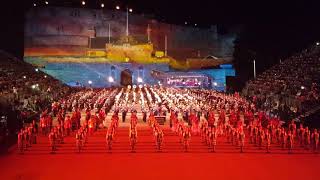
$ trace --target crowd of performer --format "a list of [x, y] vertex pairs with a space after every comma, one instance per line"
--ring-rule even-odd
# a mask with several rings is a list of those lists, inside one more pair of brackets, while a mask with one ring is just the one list
[[[272, 152], [272, 149], [279, 146], [283, 149], [287, 149], [289, 153], [294, 152], [294, 147], [302, 146], [315, 152], [319, 151], [319, 132], [315, 129], [311, 130], [301, 124], [299, 128], [296, 128], [296, 124], [293, 120], [287, 127], [281, 123], [279, 117], [271, 116], [263, 111], [258, 111], [253, 103], [248, 102], [237, 94], [228, 95], [214, 91], [199, 89], [181, 89], [161, 87], [151, 87], [142, 86], [138, 87], [118, 88], [94, 90], [83, 90], [73, 94], [64, 99], [54, 102], [51, 107], [42, 112], [39, 123], [42, 135], [48, 135], [52, 151], [56, 151], [57, 144], [63, 143], [64, 137], [69, 136], [74, 132], [76, 137], [76, 145], [78, 152], [82, 149], [84, 144], [91, 135], [100, 128], [107, 127], [106, 141], [107, 145], [107, 149], [112, 150], [112, 144], [116, 130], [119, 125], [119, 116], [124, 118], [122, 121], [127, 121], [127, 115], [123, 115], [123, 111], [130, 111], [131, 115], [129, 123], [129, 144], [133, 152], [135, 152], [138, 138], [137, 131], [138, 113], [148, 112], [142, 117], [148, 119], [149, 125], [152, 129], [157, 150], [161, 150], [163, 146], [163, 133], [162, 128], [155, 119], [155, 116], [165, 116], [170, 113], [168, 120], [171, 128], [178, 136], [184, 150], [188, 151], [190, 144], [191, 136], [200, 136], [203, 142], [210, 150], [214, 152], [218, 151], [220, 145], [225, 140], [243, 152], [247, 151], [248, 144], [252, 144], [259, 149], [265, 149], [266, 152]], [[26, 141], [25, 139], [30, 136], [27, 132], [36, 125], [35, 121], [32, 127], [27, 127], [19, 135], [19, 139]], [[112, 113], [111, 120], [106, 120], [106, 114]], [[86, 114], [83, 119], [80, 114]]]
[[29, 148], [34, 144], [38, 143], [37, 142], [38, 126], [34, 120], [31, 124], [26, 125], [26, 127], [20, 130], [20, 131], [18, 134], [18, 148], [20, 152], [21, 153], [22, 153]]

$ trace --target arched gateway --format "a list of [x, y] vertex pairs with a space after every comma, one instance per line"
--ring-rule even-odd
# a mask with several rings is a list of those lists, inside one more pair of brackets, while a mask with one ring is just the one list
[[123, 86], [133, 85], [132, 84], [132, 73], [133, 75], [132, 71], [128, 70], [130, 69], [126, 69], [122, 71], [121, 74], [121, 80], [120, 84]]

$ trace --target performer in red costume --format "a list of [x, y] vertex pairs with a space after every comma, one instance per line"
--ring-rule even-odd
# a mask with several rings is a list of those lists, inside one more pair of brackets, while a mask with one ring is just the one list
[[129, 130], [129, 139], [132, 153], [133, 152], [135, 152], [135, 148], [137, 147], [135, 147], [137, 140], [137, 131], [136, 127], [132, 126], [131, 126]]
[[138, 119], [136, 113], [132, 113], [130, 123], [132, 126], [136, 126], [137, 125]]
[[314, 129], [314, 131], [311, 136], [312, 140], [313, 147], [313, 151], [316, 153], [318, 152], [319, 142], [319, 134], [317, 130], [318, 129]]
[[52, 119], [51, 115], [47, 115], [46, 117], [45, 115], [45, 119], [47, 128], [47, 132], [50, 132], [52, 128]]
[[41, 116], [40, 120], [40, 124], [41, 132], [43, 135], [47, 135], [47, 127], [46, 118], [43, 116]]
[[270, 153], [271, 140], [271, 136], [268, 130], [266, 130], [265, 135], [266, 148], [266, 152], [269, 153]]
[[54, 131], [53, 129], [49, 134], [49, 140], [51, 148], [51, 152], [54, 153], [56, 149], [56, 142], [57, 136], [55, 132]]
[[88, 122], [89, 134], [90, 135], [92, 135], [94, 131], [94, 121], [93, 117], [91, 117]]
[[304, 133], [303, 137], [304, 135], [304, 145], [305, 149], [309, 150], [307, 149], [309, 149], [311, 138], [310, 140], [311, 135], [310, 134], [310, 129], [309, 131], [308, 127], [306, 127]]
[[66, 117], [64, 125], [65, 132], [67, 136], [69, 136], [71, 131], [71, 120], [69, 115], [67, 116]]
[[288, 150], [288, 153], [292, 153], [293, 145], [294, 142], [292, 133], [289, 131], [286, 138]]
[[223, 109], [221, 109], [219, 116], [219, 124], [220, 124], [224, 125], [225, 123], [225, 118], [226, 114], [225, 116], [225, 110]]
[[183, 136], [183, 144], [185, 152], [187, 152], [189, 148], [189, 142], [191, 137], [191, 133], [189, 129], [190, 128], [185, 127], [183, 131], [182, 138]]
[[215, 115], [213, 111], [211, 111], [209, 112], [208, 121], [208, 127], [212, 129], [214, 126], [215, 120], [214, 116], [215, 118]]
[[24, 139], [25, 135], [24, 137], [24, 131], [22, 128], [18, 134], [18, 146], [20, 153], [23, 153], [24, 151], [25, 137]]
[[194, 134], [198, 134], [199, 127], [198, 126], [198, 119], [196, 115], [197, 114], [191, 113], [189, 117], [192, 124], [192, 133]]
[[243, 149], [244, 151], [245, 139], [245, 134], [243, 130], [241, 133], [240, 131], [240, 152], [243, 153], [244, 152]]
[[59, 124], [62, 125], [62, 124], [64, 120], [63, 113], [64, 112], [60, 111], [58, 113], [57, 119]]
[[103, 122], [105, 119], [105, 111], [102, 109], [100, 109], [99, 112], [99, 118], [100, 122]]
[[91, 111], [88, 107], [86, 110], [86, 115], [85, 119], [87, 123], [88, 123], [88, 122], [91, 118]]

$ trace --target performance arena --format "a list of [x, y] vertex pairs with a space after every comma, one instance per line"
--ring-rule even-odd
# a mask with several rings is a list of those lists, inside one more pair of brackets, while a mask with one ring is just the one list
[[[160, 11], [167, 17], [172, 17], [172, 21], [166, 21], [156, 15], [145, 15], [142, 11], [152, 6], [146, 6], [141, 9], [129, 2], [79, 1], [73, 0], [62, 3], [57, 0], [47, 1], [29, 1], [24, 9], [23, 56], [7, 48], [0, 48], [0, 180], [31, 179], [47, 180], [56, 179], [182, 179], [187, 180], [202, 179], [317, 180], [319, 176], [318, 167], [320, 160], [319, 134], [320, 96], [319, 86], [320, 76], [320, 52], [319, 31], [310, 32], [308, 38], [294, 43], [284, 43], [284, 37], [292, 37], [290, 32], [305, 34], [309, 28], [298, 29], [282, 26], [278, 34], [253, 24], [213, 25], [214, 20], [201, 20], [210, 18], [199, 15], [200, 9], [185, 6], [194, 13], [195, 19], [182, 20], [189, 12], [182, 12], [174, 18], [170, 12]], [[267, 38], [263, 32], [271, 33]], [[278, 44], [273, 44], [273, 40], [278, 40]]]

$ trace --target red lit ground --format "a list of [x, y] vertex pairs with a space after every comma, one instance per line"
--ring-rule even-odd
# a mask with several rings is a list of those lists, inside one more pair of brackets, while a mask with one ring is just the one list
[[215, 179], [238, 179], [271, 180], [276, 179], [287, 180], [315, 180], [319, 179], [319, 174], [320, 154], [315, 154], [305, 151], [300, 148], [295, 148], [294, 154], [287, 154], [287, 151], [282, 150], [274, 145], [271, 154], [266, 154], [264, 150], [260, 150], [252, 145], [247, 145], [245, 153], [240, 154], [238, 148], [226, 143], [224, 139], [219, 139], [216, 153], [210, 153], [207, 148], [201, 141], [200, 137], [196, 136], [191, 137], [190, 151], [186, 153], [182, 150], [178, 137], [167, 128], [164, 131], [165, 135], [163, 152], [156, 152], [150, 128], [144, 127], [138, 128], [138, 141], [136, 153], [131, 153], [129, 149], [128, 136], [128, 129], [124, 127], [118, 130], [112, 152], [106, 151], [104, 140], [105, 130], [100, 130], [90, 137], [82, 153], [75, 153], [74, 137], [69, 137], [65, 138], [65, 143], [59, 146], [56, 154], [50, 154], [47, 139], [46, 137], [40, 137], [39, 143], [30, 148], [26, 153], [20, 155], [16, 150], [10, 154], [0, 157], [0, 180], [30, 179], [35, 180], [47, 180], [51, 179], [58, 180], [66, 179], [70, 180], [77, 179], [96, 180], [107, 179], [117, 180], [120, 179], [146, 179], [150, 180], [157, 179], [162, 180], [169, 179], [182, 180]]

